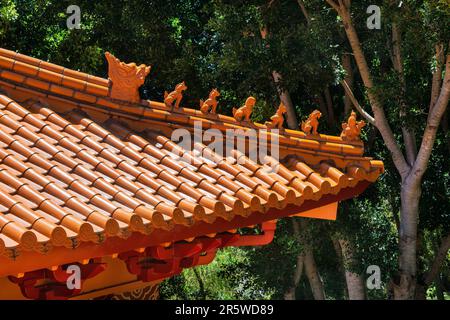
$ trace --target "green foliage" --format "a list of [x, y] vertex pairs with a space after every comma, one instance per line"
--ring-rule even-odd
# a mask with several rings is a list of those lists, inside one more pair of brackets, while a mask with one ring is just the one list
[[262, 299], [270, 299], [273, 295], [273, 289], [263, 280], [261, 276], [251, 270], [251, 259], [247, 254], [245, 249], [231, 247], [218, 251], [215, 259], [211, 264], [197, 267], [194, 269], [186, 269], [179, 275], [164, 281], [161, 285], [160, 290], [161, 298], [166, 299], [199, 299], [203, 300], [216, 299], [231, 299], [235, 300]]

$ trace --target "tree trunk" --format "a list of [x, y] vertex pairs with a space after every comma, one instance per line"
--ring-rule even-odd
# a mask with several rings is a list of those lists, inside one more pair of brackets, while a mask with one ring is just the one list
[[[339, 242], [338, 235], [337, 236], [336, 234], [331, 236], [331, 238], [333, 245], [338, 261], [338, 267], [339, 271], [342, 276], [342, 281], [344, 282], [346, 281], [346, 277], [344, 265], [344, 259], [343, 259], [341, 246]], [[347, 286], [344, 286], [344, 297], [348, 297], [349, 295]]]
[[335, 7], [342, 19], [349, 43], [350, 43], [359, 72], [367, 91], [367, 95], [371, 104], [376, 126], [382, 136], [385, 143], [391, 154], [392, 159], [401, 176], [404, 177], [408, 174], [410, 168], [403, 155], [400, 147], [397, 143], [391, 128], [387, 120], [381, 101], [373, 91], [374, 85], [368, 64], [360, 43], [356, 30], [353, 24], [349, 8], [349, 3], [338, 6], [335, 2], [331, 0], [326, 1]]
[[328, 109], [324, 98], [323, 97], [323, 96], [320, 92], [317, 97], [317, 102], [319, 106], [319, 109], [322, 114], [322, 116], [326, 118], [328, 123]]
[[355, 264], [354, 253], [354, 249], [350, 242], [344, 239], [339, 239], [339, 243], [341, 248], [344, 264], [346, 281], [347, 285], [348, 293], [349, 300], [366, 300], [365, 294], [364, 279], [361, 275], [356, 273], [351, 270]]
[[196, 268], [192, 268], [192, 269], [197, 280], [199, 285], [199, 292], [201, 300], [206, 300], [206, 293], [203, 281], [197, 269]]
[[338, 268], [342, 275], [345, 276], [345, 270], [343, 264], [344, 258], [343, 260], [342, 249], [337, 235], [332, 235], [331, 238], [334, 249], [339, 263], [338, 266]]
[[295, 300], [296, 298], [296, 290], [300, 281], [301, 277], [303, 273], [304, 259], [304, 255], [305, 254], [301, 253], [297, 255], [297, 260], [295, 269], [293, 277], [292, 286], [289, 287], [286, 291], [284, 295], [284, 299], [287, 300]]
[[416, 299], [426, 299], [426, 292], [429, 286], [434, 282], [438, 291], [440, 285], [441, 286], [439, 275], [441, 267], [443, 263], [447, 257], [448, 250], [450, 249], [450, 234], [449, 234], [443, 238], [434, 258], [434, 259], [430, 268], [426, 273], [422, 284], [416, 288]]
[[280, 87], [280, 84], [282, 80], [282, 76], [276, 71], [272, 71], [272, 75], [279, 94], [280, 99], [282, 103], [286, 106], [286, 120], [288, 128], [295, 130], [299, 129], [298, 128], [298, 123], [295, 108], [292, 101], [291, 97], [288, 91]]
[[[272, 73], [272, 77], [275, 85], [276, 85], [280, 100], [286, 107], [286, 121], [288, 128], [296, 130], [298, 128], [298, 124], [295, 107], [294, 106], [290, 95], [288, 91], [281, 86], [282, 82], [282, 75], [273, 69]], [[266, 39], [269, 31], [266, 26], [260, 29], [260, 34], [262, 39]], [[267, 43], [267, 47], [269, 46]]]
[[327, 109], [327, 123], [329, 128], [332, 129], [335, 123], [335, 120], [333, 107], [333, 103], [330, 91], [328, 86], [327, 86], [324, 91], [324, 93]]
[[[285, 300], [295, 300], [296, 298], [295, 293], [303, 273], [304, 259], [304, 253], [302, 252], [297, 255], [297, 258], [296, 265], [293, 277], [292, 286], [289, 287], [286, 291], [284, 295]], [[296, 239], [300, 239], [300, 234], [298, 221], [294, 218], [291, 218], [293, 229], [294, 236]]]
[[447, 257], [447, 254], [450, 248], [450, 234], [449, 234], [443, 238], [440, 245], [430, 269], [427, 273], [425, 279], [425, 284], [429, 285], [435, 280], [438, 275], [440, 270], [443, 263]]
[[437, 299], [440, 300], [445, 300], [444, 292], [442, 284], [442, 282], [439, 276], [438, 276], [435, 281], [436, 287], [436, 291]]
[[325, 296], [323, 284], [320, 277], [315, 261], [312, 248], [306, 236], [308, 221], [303, 219], [298, 221], [296, 218], [292, 218], [294, 233], [303, 249], [302, 253], [297, 256], [297, 264], [294, 276], [293, 286], [286, 291], [285, 296], [286, 301], [295, 299], [295, 290], [300, 280], [303, 271], [303, 267], [311, 289], [313, 296], [315, 300], [325, 300]]
[[322, 281], [319, 275], [318, 271], [313, 254], [311, 248], [305, 249], [305, 258], [304, 262], [305, 268], [305, 273], [307, 277], [315, 300], [325, 300], [325, 295]]
[[[413, 157], [413, 135], [408, 130], [404, 131], [405, 144], [408, 148], [407, 152], [408, 160], [404, 156], [400, 147], [387, 120], [381, 100], [373, 90], [374, 86], [370, 71], [351, 17], [350, 8], [351, 0], [326, 0], [340, 15], [362, 79], [367, 91], [367, 93], [374, 116], [373, 118], [363, 110], [361, 112], [368, 121], [376, 126], [380, 133], [396, 167], [402, 179], [401, 186], [401, 211], [399, 231], [399, 280], [394, 284], [394, 294], [396, 299], [413, 299], [416, 285], [417, 228], [419, 212], [419, 202], [421, 194], [421, 181], [426, 170], [436, 137], [436, 131], [449, 102], [450, 94], [450, 55], [447, 55], [445, 77], [439, 94], [434, 104], [430, 108], [425, 129], [423, 134], [420, 148], [415, 157]], [[392, 58], [397, 68], [402, 67], [398, 60], [401, 56], [399, 54]], [[400, 40], [400, 35], [397, 28], [393, 41], [398, 44]], [[432, 86], [436, 86], [438, 82], [434, 81]], [[397, 44], [397, 53], [401, 52]], [[432, 96], [432, 101], [436, 98]]]
[[401, 190], [400, 228], [399, 233], [399, 277], [398, 282], [394, 284], [394, 296], [396, 300], [413, 299], [415, 295], [416, 278], [417, 268], [416, 260], [417, 242], [417, 231], [419, 211], [419, 203], [421, 192], [420, 185], [411, 183], [408, 179], [402, 183]]
[[[323, 284], [318, 271], [315, 261], [312, 248], [308, 241], [305, 240], [305, 236], [304, 235], [299, 238], [301, 244], [304, 249], [304, 260], [305, 274], [308, 279], [313, 296], [315, 300], [325, 300], [325, 294]], [[302, 219], [300, 222], [301, 229], [304, 233], [307, 229], [307, 220]]]

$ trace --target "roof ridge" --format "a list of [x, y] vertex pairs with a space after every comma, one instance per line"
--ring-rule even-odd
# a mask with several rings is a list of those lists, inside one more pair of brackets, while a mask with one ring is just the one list
[[[229, 117], [222, 115], [218, 115], [218, 119], [213, 121], [198, 114], [198, 110], [189, 109], [194, 115], [186, 114], [174, 109], [170, 109], [164, 106], [158, 106], [154, 107], [154, 103], [161, 104], [157, 102], [147, 101], [153, 107], [147, 107], [143, 105], [132, 104], [114, 101], [106, 98], [98, 98], [95, 102], [88, 102], [77, 99], [78, 93], [71, 97], [58, 94], [44, 94], [33, 87], [32, 94], [36, 94], [41, 98], [45, 100], [51, 100], [53, 104], [57, 101], [66, 105], [72, 105], [83, 110], [89, 110], [130, 120], [130, 119], [142, 122], [153, 122], [157, 124], [165, 123], [166, 129], [176, 129], [181, 128], [193, 130], [195, 121], [200, 121], [202, 124], [202, 130], [214, 129], [218, 129], [224, 132], [228, 129], [245, 130], [253, 130], [267, 129], [263, 124], [255, 123], [226, 121]], [[359, 146], [350, 144], [343, 141], [339, 137], [320, 134], [316, 136], [306, 136], [302, 131], [297, 131], [295, 135], [277, 134], [268, 129], [267, 134], [270, 140], [272, 137], [278, 139], [281, 148], [288, 148], [294, 151], [307, 151], [338, 155], [346, 157], [355, 157], [362, 158], [364, 151], [362, 143]], [[23, 86], [14, 86], [7, 82], [0, 80], [0, 85], [29, 93], [30, 90]], [[0, 72], [1, 79], [4, 72]], [[286, 132], [284, 128], [282, 132]], [[188, 108], [181, 108], [185, 110]]]
[[68, 76], [75, 79], [88, 82], [102, 86], [109, 87], [109, 80], [101, 77], [96, 76], [86, 73], [66, 68], [65, 67], [26, 55], [17, 52], [2, 48], [0, 48], [0, 56], [26, 64], [43, 69], [59, 74]]
[[[212, 128], [224, 130], [229, 129], [241, 129], [268, 130], [271, 136], [277, 136], [282, 144], [298, 146], [298, 140], [307, 140], [312, 142], [307, 143], [308, 147], [314, 149], [313, 145], [329, 145], [329, 148], [344, 154], [363, 155], [363, 143], [359, 139], [347, 141], [337, 136], [318, 134], [306, 134], [302, 131], [282, 128], [277, 134], [269, 127], [267, 121], [265, 124], [241, 120], [237, 120], [233, 117], [227, 115], [206, 113], [196, 109], [187, 107], [169, 107], [166, 103], [149, 100], [142, 100], [135, 102], [120, 100], [112, 98], [112, 84], [109, 80], [69, 69], [12, 51], [0, 48], [0, 85], [4, 80], [9, 83], [13, 82], [21, 87], [25, 87], [37, 92], [45, 92], [47, 96], [54, 95], [73, 101], [78, 104], [87, 104], [104, 107], [111, 110], [115, 110], [144, 118], [154, 119], [158, 121], [169, 121], [186, 125], [193, 125], [193, 121], [201, 121], [206, 129]], [[133, 63], [126, 65], [114, 57], [120, 63], [128, 67], [142, 68], [146, 65], [137, 66]]]

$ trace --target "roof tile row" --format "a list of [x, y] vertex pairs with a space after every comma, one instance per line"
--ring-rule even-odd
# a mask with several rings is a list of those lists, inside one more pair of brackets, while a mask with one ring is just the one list
[[50, 250], [51, 246], [77, 246], [80, 241], [102, 242], [105, 237], [126, 234], [128, 230], [147, 233], [159, 228], [169, 230], [176, 224], [191, 225], [197, 221], [212, 223], [218, 218], [230, 219], [237, 215], [245, 216], [253, 212], [263, 212], [272, 207], [281, 208], [290, 203], [299, 205], [308, 199], [319, 199], [323, 194], [336, 192], [363, 179], [372, 179], [381, 172], [376, 168], [370, 173], [351, 166], [340, 170], [324, 162], [315, 169], [297, 160], [291, 169], [272, 159], [279, 167], [278, 173], [267, 174], [261, 166], [237, 151], [231, 152], [235, 162], [225, 161], [203, 144], [196, 144], [194, 152], [188, 152], [164, 136], [149, 132], [146, 139], [116, 122], [110, 122], [106, 128], [76, 112], [63, 117], [40, 103], [34, 103], [27, 109], [5, 96], [0, 96], [0, 204], [5, 208], [0, 215], [0, 252], [11, 250]]
[[[10, 63], [16, 61], [24, 64], [26, 69], [34, 69], [30, 67], [35, 67], [53, 72], [54, 73], [65, 75], [79, 80], [84, 81], [102, 86], [109, 86], [109, 81], [105, 79], [101, 78], [77, 71], [69, 69], [44, 61], [25, 55], [15, 52], [1, 48], [0, 49], [0, 55], [9, 60], [0, 61], [0, 67], [4, 64]], [[33, 71], [27, 71], [32, 73]]]
[[[100, 123], [78, 110], [86, 110], [101, 114], [103, 119], [115, 116], [136, 120], [156, 128], [185, 128], [191, 130], [195, 121], [201, 121], [204, 129], [266, 129], [265, 125], [240, 122], [231, 117], [207, 114], [188, 108], [173, 109], [154, 101], [142, 101], [140, 105], [123, 103], [109, 98], [110, 84], [108, 80], [94, 77], [0, 48], [0, 86], [22, 93], [33, 99], [20, 104], [5, 95], [0, 95], [0, 254], [14, 257], [22, 251], [48, 252], [54, 245], [75, 248], [82, 242], [99, 243], [112, 236], [126, 238], [133, 232], [148, 234], [159, 230], [172, 230], [176, 224], [191, 227], [200, 221], [211, 224], [218, 219], [230, 220], [237, 216], [246, 217], [252, 213], [263, 213], [272, 208], [282, 209], [290, 204], [301, 206], [305, 200], [317, 200], [328, 194], [337, 194], [344, 188], [353, 187], [361, 181], [375, 181], [384, 168], [381, 162], [361, 157], [364, 148], [360, 142], [343, 142], [341, 138], [322, 135], [312, 137], [298, 131], [284, 130], [277, 134], [270, 132], [264, 145], [276, 137], [287, 151], [294, 150], [291, 155], [281, 162], [267, 155], [264, 160], [278, 169], [275, 174], [235, 149], [226, 160], [202, 143], [194, 143], [193, 150], [186, 150], [159, 131], [135, 132], [121, 122], [112, 120]], [[67, 110], [78, 109], [62, 114], [55, 111]]]
[[[122, 103], [108, 99], [110, 83], [106, 80], [54, 65], [10, 51], [0, 48], [0, 69], [7, 69], [0, 72], [0, 77], [16, 83], [64, 97], [102, 106], [111, 109], [145, 118], [161, 120], [182, 126], [191, 125], [196, 121], [201, 121], [205, 129], [212, 128], [223, 130], [232, 129], [267, 129], [266, 125], [237, 121], [232, 117], [214, 114], [204, 114], [197, 110], [186, 108], [175, 109], [169, 108], [162, 103], [151, 101], [142, 101], [142, 105]], [[323, 135], [313, 136], [306, 136], [304, 132], [285, 129], [279, 134], [269, 134], [269, 140], [276, 136], [282, 146], [309, 149], [329, 153], [354, 155], [361, 156], [363, 152], [361, 141], [344, 141], [339, 137], [335, 137]]]

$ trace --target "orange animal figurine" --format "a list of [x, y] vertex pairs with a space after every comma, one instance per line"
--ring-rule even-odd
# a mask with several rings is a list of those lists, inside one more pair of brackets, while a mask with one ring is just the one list
[[144, 83], [146, 76], [150, 73], [151, 66], [147, 66], [143, 64], [138, 66], [134, 63], [127, 64], [122, 62], [110, 53], [106, 51], [105, 56], [108, 62], [108, 76], [112, 83], [111, 94], [111, 98], [128, 101], [134, 103], [140, 103], [140, 98], [138, 88]]
[[342, 128], [343, 130], [340, 136], [343, 140], [353, 141], [354, 140], [360, 140], [359, 135], [360, 137], [361, 129], [367, 124], [362, 120], [358, 122], [356, 120], [356, 114], [353, 110], [351, 114], [348, 119], [347, 123], [342, 123]]
[[203, 114], [206, 114], [211, 111], [212, 114], [216, 114], [216, 110], [218, 102], [217, 99], [220, 95], [219, 91], [216, 89], [212, 89], [209, 95], [209, 97], [206, 101], [200, 100], [200, 109]]
[[281, 102], [275, 114], [270, 118], [273, 121], [269, 121], [265, 123], [268, 128], [276, 128], [280, 129], [283, 127], [284, 119], [283, 115], [286, 113], [286, 109], [285, 105]]
[[301, 125], [301, 129], [304, 133], [308, 135], [311, 134], [311, 130], [313, 135], [317, 135], [318, 134], [317, 130], [318, 130], [319, 121], [318, 120], [321, 116], [322, 115], [320, 111], [316, 110], [314, 110], [309, 116], [307, 120], [306, 121], [302, 121]]
[[173, 104], [175, 100], [175, 108], [179, 108], [179, 105], [181, 101], [183, 95], [183, 91], [187, 90], [187, 85], [186, 87], [184, 80], [183, 82], [176, 85], [175, 90], [169, 93], [165, 90], [164, 97], [164, 102], [167, 107], [173, 107]]
[[249, 121], [254, 106], [257, 100], [253, 97], [248, 97], [245, 102], [244, 106], [241, 107], [237, 109], [233, 107], [232, 113], [233, 111], [233, 117], [238, 121], [242, 121], [243, 118], [245, 121]]

